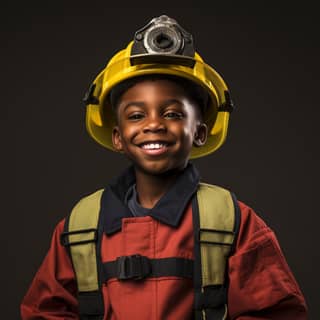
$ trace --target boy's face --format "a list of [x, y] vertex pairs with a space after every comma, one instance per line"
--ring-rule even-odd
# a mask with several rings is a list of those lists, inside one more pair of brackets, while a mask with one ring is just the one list
[[182, 170], [186, 165], [193, 145], [200, 146], [206, 142], [207, 130], [206, 125], [202, 123], [199, 108], [193, 100], [189, 97], [181, 86], [169, 80], [145, 80], [140, 82], [128, 89], [121, 97], [117, 109], [117, 114], [118, 124], [113, 130], [113, 142], [115, 149], [126, 154], [128, 158], [132, 161], [136, 169], [152, 175], [161, 174], [175, 169]]

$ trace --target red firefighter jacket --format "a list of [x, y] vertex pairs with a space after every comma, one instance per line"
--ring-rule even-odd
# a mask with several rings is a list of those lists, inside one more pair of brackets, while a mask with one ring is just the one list
[[[228, 267], [229, 288], [228, 293], [228, 319], [248, 320], [259, 319], [303, 320], [307, 318], [304, 298], [282, 253], [275, 235], [269, 227], [245, 204], [239, 202], [241, 214], [241, 223], [234, 254], [229, 258]], [[199, 179], [196, 169], [191, 164], [179, 178], [177, 182], [158, 203], [150, 216], [140, 217], [133, 217], [123, 202], [125, 191], [135, 178], [131, 169], [107, 187], [108, 195], [102, 204], [102, 210], [106, 210], [104, 217], [104, 232], [101, 245], [102, 262], [114, 261], [117, 257], [139, 254], [152, 259], [175, 257], [194, 259], [194, 241], [191, 197], [195, 194]], [[171, 277], [148, 278], [138, 281], [123, 281], [113, 278], [105, 282], [102, 287], [105, 310], [104, 319], [119, 320], [187, 320], [193, 318], [193, 304], [194, 296], [192, 279]], [[52, 238], [51, 246], [29, 289], [22, 302], [21, 313], [23, 320], [40, 319], [56, 320], [61, 319], [79, 319], [75, 277], [68, 252], [60, 243], [60, 237], [64, 227], [64, 220], [57, 225]]]

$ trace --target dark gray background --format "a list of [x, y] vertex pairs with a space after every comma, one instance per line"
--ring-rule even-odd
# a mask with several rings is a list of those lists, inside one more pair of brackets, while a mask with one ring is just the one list
[[310, 309], [310, 319], [318, 319], [320, 315], [317, 305], [319, 296], [319, 189], [317, 183], [319, 179], [319, 105], [318, 101], [319, 83], [319, 28], [317, 10], [312, 2], [305, 1], [295, 4], [290, 1], [208, 1], [163, 1], [159, 2], [71, 1], [24, 1], [1, 4], [1, 101], [2, 185], [1, 248], [2, 282], [2, 319], [19, 319], [18, 306], [47, 250], [54, 227], [81, 197], [102, 187], [128, 164], [121, 156], [105, 150], [88, 137], [84, 123], [85, 109], [81, 100], [86, 89], [111, 56], [130, 41], [135, 31], [155, 16], [166, 14], [176, 19], [184, 28], [193, 33], [197, 49], [206, 61], [222, 75], [228, 84], [237, 108], [232, 115], [227, 142], [218, 152], [195, 162], [201, 172], [203, 180], [232, 189], [240, 199], [255, 209], [275, 231], [289, 264], [301, 287]]

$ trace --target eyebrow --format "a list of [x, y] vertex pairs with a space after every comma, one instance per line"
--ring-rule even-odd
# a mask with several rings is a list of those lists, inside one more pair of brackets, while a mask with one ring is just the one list
[[130, 101], [132, 102], [128, 102], [124, 107], [123, 111], [127, 111], [125, 110], [132, 106], [144, 107], [145, 105], [145, 103], [141, 101]]

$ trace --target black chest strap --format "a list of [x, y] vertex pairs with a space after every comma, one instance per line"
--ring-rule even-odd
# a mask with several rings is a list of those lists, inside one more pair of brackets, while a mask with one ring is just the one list
[[170, 276], [193, 279], [193, 260], [182, 258], [173, 258], [151, 259], [150, 258], [136, 254], [138, 255], [125, 256], [121, 256], [114, 261], [103, 263], [104, 275], [106, 281], [112, 278], [116, 278], [119, 280], [140, 280], [149, 277], [156, 278]]

